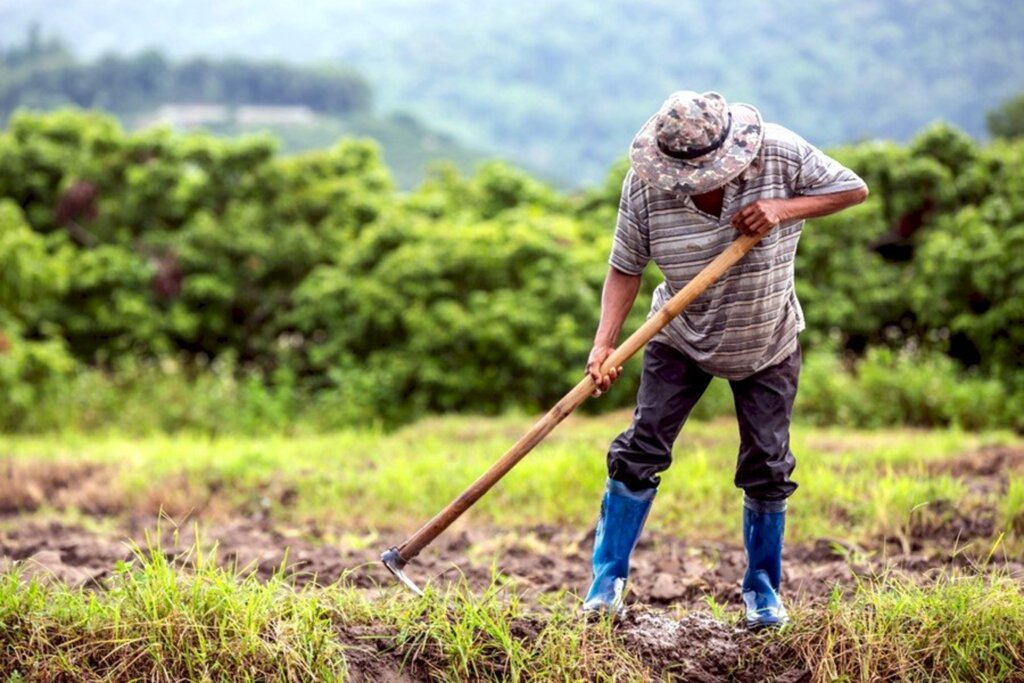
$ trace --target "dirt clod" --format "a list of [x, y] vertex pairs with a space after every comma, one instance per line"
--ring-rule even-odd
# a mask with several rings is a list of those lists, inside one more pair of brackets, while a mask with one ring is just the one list
[[618, 629], [629, 648], [637, 652], [642, 660], [658, 673], [682, 680], [701, 683], [705, 682], [733, 680], [762, 680], [752, 674], [744, 675], [742, 658], [749, 646], [750, 633], [704, 614], [690, 614], [677, 621], [666, 615], [639, 609], [631, 609], [622, 618]]

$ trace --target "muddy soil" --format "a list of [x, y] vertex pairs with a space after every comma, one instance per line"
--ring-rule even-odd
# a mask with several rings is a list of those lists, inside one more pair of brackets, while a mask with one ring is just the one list
[[[588, 583], [591, 536], [578, 530], [540, 526], [515, 530], [465, 529], [442, 536], [408, 567], [408, 572], [415, 580], [443, 588], [465, 580], [473, 590], [487, 587], [496, 571], [498, 578], [514, 582], [528, 600], [564, 590], [582, 592]], [[318, 527], [284, 531], [265, 522], [237, 519], [203, 523], [200, 541], [205, 547], [216, 543], [218, 561], [265, 579], [282, 570], [299, 585], [328, 585], [340, 580], [373, 593], [396, 585], [377, 557], [385, 544], [381, 541], [356, 548], [323, 539], [334, 535]], [[17, 561], [25, 573], [78, 586], [101, 586], [120, 560], [132, 559], [134, 543], [145, 547], [145, 533], [157, 528], [157, 519], [136, 518], [116, 532], [91, 531], [77, 525], [7, 517], [0, 526], [0, 567]], [[723, 604], [741, 604], [739, 587], [746, 562], [741, 545], [726, 543], [689, 543], [665, 534], [648, 533], [640, 540], [632, 562], [631, 599], [650, 605], [691, 609], [705, 608], [708, 596]], [[835, 584], [850, 585], [855, 577], [900, 574], [922, 580], [949, 566], [966, 562], [936, 549], [908, 554], [864, 554], [836, 543], [825, 541], [785, 548], [785, 583], [787, 595], [800, 599], [826, 595]], [[161, 551], [171, 558], [180, 556], [195, 543], [194, 525], [183, 526], [174, 533], [162, 522]], [[1004, 568], [1024, 580], [1024, 564], [1010, 563]], [[398, 532], [383, 537], [402, 538]]]
[[[709, 616], [708, 597], [735, 611], [741, 603], [739, 587], [745, 562], [741, 546], [727, 543], [687, 543], [664, 534], [646, 534], [634, 555], [629, 609], [615, 625], [616, 638], [659, 677], [690, 681], [808, 681], [808, 675], [791, 656], [779, 656], [779, 671], [766, 671], [764, 658], [750, 656], [758, 637]], [[441, 589], [464, 580], [477, 592], [489, 585], [493, 572], [517, 585], [526, 601], [535, 602], [547, 593], [585, 591], [589, 577], [590, 537], [579, 530], [544, 526], [515, 530], [465, 529], [443, 536], [410, 567], [410, 575]], [[375, 557], [385, 543], [376, 541], [361, 549], [330, 541], [332, 531], [319, 528], [280, 530], [263, 521], [236, 519], [204, 523], [201, 544], [218, 543], [218, 560], [265, 580], [282, 569], [300, 585], [326, 585], [340, 580], [365, 590], [372, 597], [382, 591], [401, 590]], [[117, 531], [99, 532], [68, 524], [7, 516], [0, 525], [0, 570], [15, 561], [26, 574], [101, 591], [118, 561], [132, 558], [132, 541], [145, 544], [145, 532], [156, 528], [156, 518], [136, 518]], [[938, 552], [889, 556], [865, 555], [826, 541], [786, 548], [785, 591], [788, 600], [821, 601], [836, 584], [851, 586], [854, 577], [896, 573], [922, 580], [956, 562]], [[367, 640], [367, 634], [339, 634], [352, 643], [349, 660], [353, 680], [425, 681], [431, 676], [429, 663], [409, 660], [377, 633]], [[175, 559], [194, 543], [194, 525], [181, 526], [176, 538], [163, 521], [161, 552]], [[513, 624], [514, 630], [539, 632], [540, 624]], [[1024, 565], [1010, 565], [1011, 572], [1024, 581]]]
[[[755, 637], [709, 616], [708, 599], [736, 611], [741, 604], [739, 587], [746, 562], [739, 538], [695, 543], [658, 533], [646, 533], [633, 556], [628, 614], [615, 625], [619, 638], [659, 675], [688, 681], [763, 680], [770, 673], [745, 661]], [[38, 470], [22, 470], [6, 482], [13, 496], [0, 509], [0, 572], [16, 562], [25, 574], [101, 591], [120, 560], [130, 560], [134, 542], [145, 546], [146, 532], [161, 527], [161, 552], [176, 559], [195, 543], [193, 519], [175, 529], [168, 521], [146, 514], [111, 519], [115, 504], [90, 511], [104, 521], [103, 531], [58, 521], [44, 521], [28, 513], [40, 505], [80, 494], [76, 481], [99, 487], [105, 475], [99, 470], [83, 470], [71, 476], [40, 465]], [[457, 525], [426, 550], [407, 570], [415, 580], [443, 589], [463, 581], [479, 592], [495, 577], [515, 583], [526, 602], [538, 603], [543, 596], [568, 590], [577, 595], [587, 588], [593, 530], [543, 526], [514, 529], [491, 529]], [[409, 529], [359, 533], [313, 525], [286, 528], [264, 518], [212, 515], [200, 518], [203, 546], [218, 544], [218, 561], [264, 580], [282, 570], [299, 585], [329, 585], [340, 580], [374, 595], [399, 588], [377, 559], [381, 549], [408, 536]], [[922, 581], [956, 566], [974, 572], [968, 554], [951, 552], [972, 539], [990, 539], [994, 530], [987, 516], [975, 509], [968, 514], [949, 514], [942, 525], [917, 527], [911, 543], [880, 539], [867, 550], [824, 540], [785, 548], [784, 592], [788, 600], [815, 601], [824, 599], [835, 585], [851, 586], [856, 578], [895, 574]], [[935, 471], [963, 477], [972, 488], [990, 493], [1004, 491], [1009, 474], [1024, 470], [1024, 450], [993, 446], [935, 466]], [[381, 654], [386, 642], [363, 652], [368, 640], [353, 636], [352, 671], [356, 680], [424, 680], [428, 672]], [[775, 680], [803, 681], [808, 675], [797, 668], [772, 673]], [[1010, 562], [997, 567], [1024, 582], [1024, 563]]]
[[[18, 472], [24, 506], [17, 510], [12, 497], [0, 514], [0, 567], [18, 561], [26, 572], [80, 586], [100, 586], [118, 561], [132, 558], [132, 541], [144, 546], [146, 533], [160, 527], [162, 551], [173, 558], [194, 544], [195, 520], [180, 522], [176, 530], [170, 521], [146, 514], [121, 519], [110, 531], [92, 531], [69, 523], [43, 521], [27, 514], [40, 499], [76, 495], [75, 479], [91, 484], [101, 473], [88, 469], [70, 475], [41, 464], [37, 470]], [[493, 574], [515, 582], [527, 598], [565, 590], [584, 591], [589, 577], [589, 559], [593, 530], [542, 526], [509, 530], [472, 527], [459, 523], [431, 545], [407, 570], [414, 579], [442, 588], [465, 579], [473, 589], [489, 585]], [[299, 584], [330, 584], [340, 580], [368, 591], [384, 590], [395, 584], [377, 558], [388, 543], [404, 539], [411, 529], [369, 532], [362, 536], [350, 529], [330, 529], [315, 525], [287, 528], [264, 518], [215, 515], [201, 519], [202, 545], [217, 544], [219, 561], [265, 579], [282, 569]], [[823, 539], [811, 544], [787, 546], [784, 559], [786, 592], [795, 598], [826, 595], [836, 583], [850, 584], [854, 577], [896, 573], [923, 579], [951, 565], [969, 565], [969, 554], [951, 552], [973, 539], [991, 539], [994, 529], [984, 511], [972, 510], [970, 514], [950, 514], [942, 525], [917, 527], [910, 544], [881, 539], [868, 551]], [[632, 559], [631, 598], [646, 604], [690, 609], [704, 607], [709, 596], [720, 603], [739, 605], [739, 586], [746, 561], [739, 539], [693, 543], [663, 534], [645, 532]], [[936, 470], [962, 477], [972, 486], [1004, 491], [1009, 474], [1024, 470], [1024, 450], [998, 446], [978, 450], [935, 466]], [[1024, 580], [1024, 564], [1013, 562], [1000, 566]], [[44, 480], [54, 486], [50, 491], [36, 490]], [[15, 489], [18, 482], [7, 480], [8, 488]]]
[[1010, 477], [1024, 475], [1024, 449], [1003, 445], [993, 445], [981, 448], [954, 458], [937, 462], [930, 467], [930, 472], [938, 474], [946, 474], [963, 479], [973, 491], [984, 493], [1005, 493]]

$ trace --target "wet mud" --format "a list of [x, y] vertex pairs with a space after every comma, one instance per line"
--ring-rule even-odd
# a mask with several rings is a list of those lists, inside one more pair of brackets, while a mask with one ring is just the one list
[[[493, 578], [514, 583], [528, 601], [547, 594], [585, 591], [589, 577], [590, 536], [571, 529], [543, 526], [514, 530], [468, 528], [442, 536], [406, 569], [414, 580], [441, 590], [464, 582], [477, 591], [489, 586]], [[330, 539], [336, 535], [317, 527], [282, 530], [265, 521], [238, 519], [202, 523], [199, 543], [205, 547], [217, 546], [217, 562], [265, 580], [281, 571], [298, 585], [328, 585], [340, 581], [370, 592], [388, 590], [397, 584], [377, 558], [386, 542], [361, 539], [355, 548]], [[7, 517], [0, 528], [0, 568], [16, 561], [26, 574], [61, 581], [74, 586], [101, 586], [120, 560], [130, 560], [137, 548], [146, 549], [146, 534], [161, 526], [160, 551], [170, 559], [182, 558], [196, 542], [194, 524], [174, 529], [154, 518], [138, 518], [116, 531], [90, 531], [78, 525]], [[739, 588], [745, 566], [744, 549], [737, 543], [690, 543], [666, 534], [646, 533], [638, 545], [631, 564], [630, 601], [657, 606], [688, 609], [705, 609], [709, 598], [726, 606], [741, 604]], [[896, 574], [924, 580], [945, 569], [971, 564], [964, 556], [943, 552], [939, 545], [919, 552], [886, 554], [885, 549], [869, 553], [823, 539], [815, 543], [789, 546], [784, 551], [784, 582], [787, 595], [800, 600], [826, 595], [837, 584], [850, 585], [855, 578]], [[1024, 580], [1024, 563], [1006, 562], [999, 567]], [[397, 532], [380, 538], [401, 538]]]

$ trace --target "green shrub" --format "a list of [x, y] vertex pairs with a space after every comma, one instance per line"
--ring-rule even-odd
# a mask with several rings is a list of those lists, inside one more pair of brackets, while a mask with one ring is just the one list
[[[12, 397], [1, 418], [8, 429], [99, 428], [109, 423], [141, 430], [287, 428], [306, 410], [323, 426], [370, 421], [396, 425], [432, 411], [544, 410], [579, 381], [595, 327], [625, 161], [616, 166], [605, 185], [578, 196], [565, 195], [521, 171], [493, 161], [468, 178], [443, 167], [413, 193], [397, 194], [375, 144], [345, 141], [330, 149], [289, 157], [276, 156], [273, 141], [260, 137], [229, 142], [157, 129], [127, 135], [110, 117], [66, 110], [48, 115], [18, 114], [0, 136], [0, 311], [2, 386]], [[865, 204], [808, 224], [796, 261], [797, 288], [808, 324], [800, 414], [816, 422], [861, 425], [903, 424], [1020, 427], [1024, 405], [1024, 265], [1024, 142], [999, 142], [983, 147], [949, 125], [930, 126], [907, 146], [872, 142], [848, 146], [834, 153], [866, 178], [873, 192]], [[594, 412], [630, 405], [641, 368], [634, 360], [616, 392], [583, 408]], [[702, 417], [730, 414], [733, 404], [725, 383], [715, 382], [695, 413]], [[641, 325], [660, 274], [651, 266], [623, 334]], [[890, 263], [872, 248], [894, 235], [913, 251], [909, 261]]]
[[44, 429], [53, 426], [52, 415], [46, 409], [53, 399], [56, 388], [65, 385], [74, 375], [76, 364], [60, 339], [38, 341], [28, 340], [19, 335], [13, 326], [0, 324], [0, 417], [0, 431], [20, 431], [33, 429], [38, 418], [37, 413], [42, 410], [48, 419], [44, 420]]
[[795, 267], [797, 293], [803, 308], [808, 327], [805, 337], [811, 345], [819, 344], [838, 334], [845, 346], [856, 340], [862, 343], [882, 339], [882, 331], [889, 327], [900, 328], [907, 313], [904, 288], [911, 275], [901, 264], [891, 264], [869, 249], [869, 244], [886, 230], [880, 201], [870, 201], [839, 214], [815, 221], [807, 226], [801, 240]]
[[980, 206], [968, 206], [951, 215], [944, 216], [924, 238], [920, 252], [917, 273], [911, 288], [912, 303], [918, 319], [930, 329], [960, 335], [973, 345], [982, 368], [1004, 378], [1021, 371], [1021, 358], [1024, 353], [1024, 264], [1019, 256], [1024, 252], [1024, 194], [1014, 196], [989, 198]]
[[508, 217], [483, 222], [418, 220], [369, 228], [352, 242], [336, 263], [316, 269], [297, 291], [291, 320], [306, 339], [323, 340], [308, 348], [310, 370], [327, 375], [337, 387], [350, 382], [348, 368], [378, 375], [382, 384], [392, 389], [380, 407], [387, 413], [417, 414], [426, 410], [495, 410], [521, 404], [535, 409], [553, 401], [580, 378], [598, 312], [595, 308], [604, 267], [582, 259], [577, 224], [565, 219], [516, 212]]
[[825, 350], [809, 353], [802, 374], [796, 409], [797, 417], [819, 424], [834, 424], [861, 427], [898, 426], [957, 426], [967, 429], [984, 429], [1010, 426], [1019, 428], [1024, 426], [1005, 388], [999, 381], [964, 372], [947, 356], [934, 352], [897, 352], [882, 348], [870, 350], [862, 360], [847, 365], [836, 355]]

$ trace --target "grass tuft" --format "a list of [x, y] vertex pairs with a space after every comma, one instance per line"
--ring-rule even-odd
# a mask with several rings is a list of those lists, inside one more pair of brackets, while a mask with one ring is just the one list
[[1024, 538], [1024, 477], [1015, 477], [1010, 479], [1006, 493], [1001, 503], [1001, 515], [1005, 530], [1018, 536]]
[[[119, 563], [106, 591], [95, 592], [23, 578], [16, 570], [0, 577], [0, 674], [38, 680], [112, 681], [117, 680], [283, 680], [338, 680], [345, 675], [344, 645], [336, 637], [330, 610], [320, 601], [295, 589], [278, 575], [265, 583], [216, 566], [213, 555], [193, 550], [184, 555], [168, 557], [157, 545], [137, 549], [133, 561]], [[188, 562], [190, 571], [177, 569]]]
[[374, 600], [342, 581], [324, 589], [297, 589], [278, 574], [263, 584], [250, 574], [217, 566], [214, 552], [203, 552], [196, 547], [172, 557], [151, 540], [128, 562], [120, 563], [105, 590], [93, 592], [22, 576], [16, 568], [0, 576], [0, 680], [119, 681], [123, 680], [302, 681], [377, 680], [405, 671], [417, 679], [521, 681], [526, 680], [645, 680], [649, 674], [637, 657], [617, 644], [610, 629], [589, 629], [579, 617], [577, 600], [567, 594], [550, 601], [543, 611], [529, 611], [518, 592], [496, 581], [478, 597], [462, 582], [442, 592], [428, 590], [425, 600], [394, 591]]
[[838, 596], [834, 591], [825, 609], [797, 608], [793, 626], [780, 636], [819, 681], [1020, 681], [1024, 671], [1024, 586], [1004, 574], [984, 576], [946, 575], [925, 586], [893, 575], [875, 583], [859, 583], [851, 594]]

